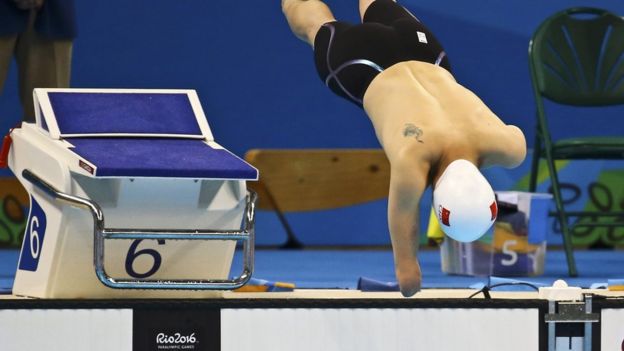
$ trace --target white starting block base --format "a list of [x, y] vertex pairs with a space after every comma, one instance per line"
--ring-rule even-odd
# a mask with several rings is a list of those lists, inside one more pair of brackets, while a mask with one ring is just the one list
[[[244, 186], [241, 182], [227, 181], [148, 179], [109, 179], [103, 182], [77, 175], [71, 182], [71, 187], [77, 196], [90, 198], [101, 204], [108, 226], [116, 228], [143, 228], [136, 223], [149, 223], [151, 228], [171, 229], [186, 228], [218, 228], [235, 230], [240, 227], [244, 206]], [[217, 297], [221, 295], [220, 291], [202, 291], [122, 290], [106, 288], [96, 277], [93, 266], [93, 219], [89, 212], [66, 205], [59, 205], [38, 190], [31, 189], [33, 196], [46, 214], [47, 220], [46, 236], [43, 243], [50, 245], [40, 254], [38, 270], [34, 272], [22, 270], [15, 276], [14, 293], [18, 295], [52, 298], [82, 298]], [[107, 240], [105, 244], [105, 269], [110, 276], [127, 279], [140, 277], [161, 280], [174, 279], [181, 277], [188, 279], [224, 279], [228, 277], [235, 247], [235, 242], [219, 241], [203, 242], [199, 241], [149, 240]], [[58, 233], [57, 242], [51, 241], [47, 235], [54, 232]], [[26, 237], [36, 245], [32, 232]], [[48, 275], [51, 279], [42, 279], [42, 275]], [[219, 209], [210, 204], [220, 203]], [[128, 208], [132, 208], [132, 214], [126, 213]], [[156, 193], [148, 189], [160, 189]]]
[[[257, 177], [257, 172], [214, 142], [194, 92], [115, 91], [37, 90], [36, 94], [40, 113], [37, 124], [25, 124], [11, 133], [13, 143], [9, 158], [10, 167], [31, 196], [31, 208], [13, 291], [17, 295], [45, 298], [86, 298], [219, 297], [223, 292], [211, 290], [114, 289], [104, 285], [96, 275], [94, 267], [98, 255], [94, 239], [98, 223], [91, 211], [76, 207], [52, 195], [26, 177], [24, 171], [32, 173], [59, 192], [97, 204], [102, 211], [105, 228], [123, 228], [124, 233], [155, 230], [167, 232], [205, 230], [236, 231], [241, 229], [246, 208], [247, 191], [244, 180]], [[102, 258], [105, 273], [114, 280], [150, 281], [163, 287], [177, 281], [229, 281], [230, 269], [236, 244], [235, 240], [159, 240], [133, 239], [104, 239]], [[151, 132], [146, 136], [139, 133], [118, 135], [110, 133], [65, 137], [62, 128], [80, 128], [80, 117], [69, 102], [95, 103], [104, 96], [107, 107], [118, 95], [127, 100], [126, 94], [140, 101], [160, 101], [159, 110], [173, 97], [177, 108], [187, 102], [190, 115], [177, 116], [173, 123], [184, 117], [198, 135], [159, 135]], [[193, 154], [191, 160], [173, 159], [170, 165], [158, 161], [172, 151], [157, 145], [173, 145], [188, 145], [201, 152]], [[111, 154], [120, 140], [140, 144], [143, 153], [134, 157], [131, 150], [119, 149], [121, 161]], [[207, 154], [217, 163], [226, 165], [229, 169], [218, 169], [208, 161], [197, 163], [195, 159]], [[142, 121], [153, 117], [149, 103], [133, 113], [143, 113]], [[174, 169], [183, 161], [195, 167], [190, 177], [186, 169]], [[135, 115], [131, 114], [118, 127], [122, 131]], [[53, 95], [59, 93], [62, 100], [55, 105]], [[166, 177], [169, 166], [174, 170], [172, 177]], [[150, 143], [155, 145], [153, 152], [146, 153], [144, 149], [152, 147]], [[67, 116], [62, 114], [68, 107], [73, 112]], [[101, 149], [108, 141], [112, 148]], [[109, 115], [120, 113], [113, 107]], [[92, 145], [96, 145], [101, 148], [94, 153]], [[149, 123], [142, 128], [151, 128]]]

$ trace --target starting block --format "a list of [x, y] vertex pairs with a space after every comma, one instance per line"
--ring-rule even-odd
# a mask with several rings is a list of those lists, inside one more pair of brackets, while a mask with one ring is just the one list
[[[257, 170], [215, 142], [195, 90], [103, 90], [81, 89], [34, 89], [36, 122], [23, 124], [11, 132], [12, 144], [8, 157], [9, 166], [30, 195], [30, 211], [13, 289], [15, 295], [45, 298], [74, 298], [217, 297], [222, 290], [239, 288], [249, 280], [253, 271], [254, 217], [255, 193], [246, 190], [246, 181], [258, 179]], [[237, 241], [243, 243], [242, 273], [230, 279], [230, 272]]]

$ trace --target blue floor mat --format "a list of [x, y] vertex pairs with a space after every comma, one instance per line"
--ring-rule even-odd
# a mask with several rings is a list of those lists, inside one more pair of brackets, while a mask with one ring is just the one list
[[[366, 277], [381, 281], [395, 281], [392, 252], [388, 250], [306, 250], [299, 251], [258, 250], [256, 254], [256, 261], [255, 277], [275, 281], [294, 282], [298, 288], [336, 288], [355, 289], [359, 277]], [[543, 275], [536, 277], [517, 277], [516, 279], [550, 285], [557, 279], [565, 279], [569, 285], [588, 287], [596, 283], [606, 283], [608, 279], [624, 278], [624, 252], [611, 250], [597, 251], [576, 251], [575, 255], [579, 276], [575, 278], [568, 277], [565, 255], [563, 251], [556, 250], [546, 253], [545, 271]], [[487, 282], [487, 277], [476, 277], [449, 275], [442, 272], [439, 250], [421, 250], [419, 257], [423, 274], [423, 288], [467, 288], [474, 284]]]
[[[395, 282], [392, 254], [390, 250], [270, 250], [256, 249], [254, 277], [269, 280], [295, 283], [298, 288], [322, 288], [355, 289], [359, 278], [366, 277], [385, 282]], [[516, 278], [526, 281], [551, 285], [556, 279], [563, 279], [573, 286], [589, 287], [596, 283], [606, 283], [608, 279], [624, 279], [624, 252], [611, 250], [597, 251], [576, 251], [575, 256], [580, 277], [573, 278], [567, 277], [567, 268], [564, 251], [552, 250], [547, 252], [544, 275], [537, 277]], [[419, 254], [423, 276], [423, 288], [467, 288], [474, 284], [487, 282], [487, 277], [473, 277], [448, 275], [442, 272], [440, 266], [440, 253], [436, 250], [422, 250]], [[11, 288], [19, 254], [18, 250], [0, 250], [0, 291]], [[237, 252], [232, 272], [237, 274], [241, 260], [240, 252]]]

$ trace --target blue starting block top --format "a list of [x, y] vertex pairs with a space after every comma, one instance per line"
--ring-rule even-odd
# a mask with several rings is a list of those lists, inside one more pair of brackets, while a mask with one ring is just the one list
[[257, 179], [257, 170], [225, 149], [216, 149], [206, 144], [203, 140], [160, 138], [66, 138], [65, 140], [74, 145], [73, 152], [96, 166], [95, 175], [101, 177], [157, 177], [196, 178], [238, 179]]
[[79, 93], [51, 92], [47, 94], [61, 135], [92, 134], [151, 134], [184, 135], [202, 136], [202, 132], [199, 126], [188, 95], [180, 93], [160, 93], [156, 94], [142, 93]]
[[191, 90], [95, 90], [73, 89], [36, 89], [35, 94], [38, 107], [37, 124], [50, 138], [63, 140], [72, 145], [67, 148], [78, 157], [80, 168], [97, 177], [157, 177], [190, 178], [234, 179], [244, 180], [257, 179], [258, 173], [256, 169], [214, 142], [207, 121], [195, 92]]

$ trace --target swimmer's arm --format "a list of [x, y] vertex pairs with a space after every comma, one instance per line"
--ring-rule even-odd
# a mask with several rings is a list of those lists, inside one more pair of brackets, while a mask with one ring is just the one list
[[511, 125], [507, 125], [505, 128], [505, 132], [500, 135], [498, 141], [492, 144], [490, 148], [485, 152], [486, 156], [480, 161], [480, 167], [486, 168], [494, 165], [509, 168], [514, 168], [520, 165], [525, 160], [527, 152], [526, 140], [524, 134], [518, 127]]
[[401, 291], [404, 296], [411, 296], [420, 290], [422, 277], [417, 255], [419, 244], [419, 204], [426, 185], [426, 173], [414, 167], [414, 161], [406, 164], [392, 165], [391, 174], [388, 209], [388, 219], [395, 264], [395, 271]]
[[510, 139], [514, 141], [509, 144], [509, 155], [505, 167], [512, 168], [519, 166], [526, 158], [527, 150], [526, 140], [524, 134], [521, 129], [513, 125], [508, 125], [508, 127], [511, 135]]
[[336, 20], [335, 19], [330, 9], [322, 2], [318, 0], [282, 0], [282, 10], [285, 16], [293, 33], [300, 39], [313, 46], [316, 34], [321, 26], [325, 23]]

